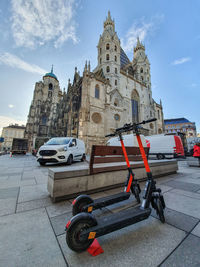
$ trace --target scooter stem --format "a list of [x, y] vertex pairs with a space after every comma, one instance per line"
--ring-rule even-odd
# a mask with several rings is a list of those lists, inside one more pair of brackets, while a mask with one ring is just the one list
[[151, 171], [148, 163], [144, 149], [142, 143], [141, 139], [139, 134], [136, 133], [136, 137], [139, 145], [139, 147], [142, 157], [145, 167], [147, 174], [150, 173], [151, 173]]
[[[122, 134], [119, 134], [119, 138], [120, 138], [121, 145], [123, 152], [126, 162], [128, 168], [130, 168], [130, 164], [126, 150], [124, 144], [123, 139], [121, 135]], [[127, 186], [126, 188], [126, 192], [129, 192], [130, 190], [133, 178], [132, 174], [130, 173], [129, 181]]]

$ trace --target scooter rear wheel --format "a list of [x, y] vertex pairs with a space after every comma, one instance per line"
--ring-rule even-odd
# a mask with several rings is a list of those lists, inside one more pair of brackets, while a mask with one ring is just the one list
[[137, 186], [135, 186], [133, 190], [135, 191], [133, 193], [138, 203], [138, 205], [141, 201], [140, 202], [139, 190]]
[[93, 216], [87, 213], [81, 213], [74, 217], [75, 219], [74, 221], [72, 218], [72, 221], [69, 226], [66, 233], [66, 240], [67, 244], [71, 250], [78, 252], [81, 252], [86, 250], [92, 243], [94, 239], [89, 239], [81, 240], [80, 237], [81, 232], [97, 224], [96, 219], [92, 217]]
[[164, 211], [162, 203], [160, 199], [161, 198], [156, 198], [155, 201], [155, 206], [156, 212], [159, 217], [160, 221], [163, 223], [165, 223]]
[[79, 196], [78, 196], [75, 200], [73, 204], [72, 213], [73, 216], [77, 215], [79, 213], [84, 211], [85, 212], [87, 211], [83, 210], [84, 207], [92, 203], [93, 203], [93, 199], [87, 195], [81, 195]]

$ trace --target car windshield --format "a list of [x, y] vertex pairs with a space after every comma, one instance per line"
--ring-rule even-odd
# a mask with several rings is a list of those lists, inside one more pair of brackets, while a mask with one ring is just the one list
[[64, 145], [68, 144], [71, 139], [69, 138], [53, 138], [49, 140], [46, 144], [47, 145]]

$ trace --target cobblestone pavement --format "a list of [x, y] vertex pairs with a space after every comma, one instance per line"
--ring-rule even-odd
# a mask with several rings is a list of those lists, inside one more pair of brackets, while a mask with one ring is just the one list
[[[0, 157], [0, 266], [21, 266], [106, 266], [171, 266], [200, 266], [200, 168], [188, 167], [186, 161], [179, 161], [179, 171], [175, 174], [167, 176], [157, 179], [157, 183], [161, 188], [163, 192], [167, 207], [165, 211], [166, 222], [164, 225], [158, 220], [154, 210], [149, 219], [99, 238], [98, 240], [105, 252], [97, 257], [93, 257], [86, 252], [77, 254], [68, 248], [65, 241], [65, 226], [67, 222], [71, 217], [71, 200], [64, 201], [54, 204], [49, 197], [47, 187], [48, 166], [42, 167], [37, 163], [35, 158], [31, 155], [15, 155], [11, 157], [4, 155]], [[96, 216], [100, 216], [118, 211], [125, 208], [129, 208], [137, 203], [132, 198], [122, 203], [116, 204], [100, 211], [96, 212]], [[115, 189], [92, 195], [93, 199], [118, 192], [120, 189]], [[84, 163], [74, 163], [78, 165]]]

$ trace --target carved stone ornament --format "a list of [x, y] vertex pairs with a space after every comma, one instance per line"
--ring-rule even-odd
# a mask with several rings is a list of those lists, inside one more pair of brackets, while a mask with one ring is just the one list
[[96, 112], [92, 114], [92, 119], [94, 123], [100, 123], [102, 119], [101, 115], [98, 113]]

